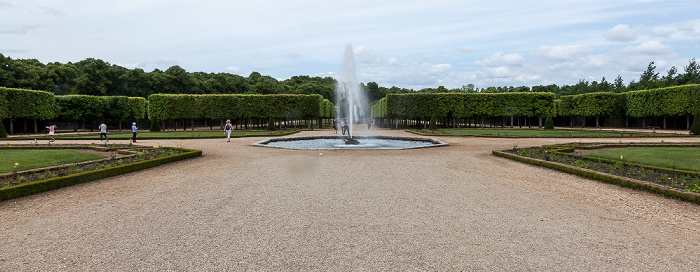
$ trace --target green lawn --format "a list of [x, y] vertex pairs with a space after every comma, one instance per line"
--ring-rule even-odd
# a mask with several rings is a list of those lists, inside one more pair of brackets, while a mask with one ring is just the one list
[[[576, 130], [555, 130], [533, 129], [445, 129], [436, 131], [441, 134], [467, 136], [506, 136], [539, 137], [615, 137], [619, 137], [622, 135], [620, 132], [602, 131]], [[625, 133], [624, 136], [629, 136], [631, 133]]]
[[69, 150], [0, 150], [0, 173], [6, 173], [14, 171], [15, 163], [18, 163], [17, 168], [18, 171], [57, 165], [73, 163], [105, 158], [105, 156], [90, 154]]
[[600, 151], [587, 154], [589, 156], [616, 160], [620, 160], [623, 155], [625, 161], [632, 162], [640, 162], [643, 164], [660, 166], [670, 168], [677, 167], [675, 168], [700, 172], [700, 147], [627, 147], [623, 148]]
[[[198, 138], [225, 138], [226, 136], [223, 130], [216, 130], [212, 131], [185, 131], [163, 132], [139, 132], [136, 139], [175, 139]], [[291, 132], [289, 131], [276, 131], [270, 132], [262, 130], [235, 130], [231, 133], [231, 137], [258, 136], [265, 136], [280, 135]], [[116, 133], [112, 134], [108, 133], [108, 138], [111, 140], [122, 140], [131, 139], [133, 135], [131, 132], [125, 132], [121, 133]], [[80, 136], [56, 136], [57, 139], [100, 139], [99, 134], [94, 135]]]

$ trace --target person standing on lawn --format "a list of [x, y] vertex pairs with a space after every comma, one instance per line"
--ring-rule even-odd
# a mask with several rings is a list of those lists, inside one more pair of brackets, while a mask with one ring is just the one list
[[138, 128], [136, 127], [136, 123], [134, 122], [132, 122], [132, 132], [133, 136], [132, 139], [133, 143], [136, 143], [136, 136], [138, 132]]
[[99, 127], [100, 131], [100, 142], [102, 142], [102, 140], [103, 136], [108, 143], [107, 131], [107, 127], [105, 123], [103, 121]]

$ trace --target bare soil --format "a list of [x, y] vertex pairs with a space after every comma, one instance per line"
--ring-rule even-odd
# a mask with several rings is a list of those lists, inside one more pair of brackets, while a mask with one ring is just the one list
[[[451, 146], [425, 149], [376, 151], [348, 150], [303, 151], [250, 146], [263, 138], [184, 140], [141, 140], [142, 145], [171, 145], [204, 150], [203, 156], [137, 172], [0, 203], [0, 271], [181, 271], [194, 270], [217, 271], [288, 271], [292, 270], [351, 271], [357, 270], [386, 271], [428, 270], [447, 271], [498, 270], [513, 271], [696, 271], [700, 253], [700, 206], [641, 191], [637, 191], [493, 156], [491, 150], [567, 142], [600, 142], [606, 139], [509, 139], [437, 137]], [[371, 133], [408, 136], [405, 132], [372, 128]], [[334, 134], [331, 129], [317, 130], [294, 135]], [[700, 141], [696, 138], [665, 138], [664, 141]], [[356, 134], [369, 133], [358, 128]]]

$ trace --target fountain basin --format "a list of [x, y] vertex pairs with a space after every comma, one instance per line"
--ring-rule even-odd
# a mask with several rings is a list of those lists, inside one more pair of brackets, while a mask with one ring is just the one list
[[378, 136], [353, 136], [353, 139], [359, 141], [359, 144], [346, 144], [347, 136], [323, 135], [318, 136], [283, 137], [266, 139], [252, 144], [254, 146], [270, 147], [290, 149], [309, 150], [386, 150], [409, 149], [447, 146], [448, 144], [437, 139], [421, 137]]

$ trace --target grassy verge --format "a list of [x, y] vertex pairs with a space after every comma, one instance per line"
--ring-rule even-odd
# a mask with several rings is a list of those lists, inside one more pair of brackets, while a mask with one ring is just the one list
[[106, 156], [91, 154], [70, 150], [0, 150], [0, 173], [8, 173], [14, 171], [19, 171], [50, 166], [80, 162], [105, 158]]
[[638, 162], [642, 164], [652, 165], [676, 169], [674, 168], [700, 172], [700, 147], [626, 147], [614, 149], [594, 152], [587, 154], [587, 156], [616, 160], [621, 159], [632, 162]]
[[607, 131], [585, 130], [559, 130], [529, 129], [520, 129], [516, 128], [510, 129], [490, 129], [484, 128], [482, 129], [440, 129], [435, 131], [423, 130], [406, 130], [409, 132], [429, 136], [462, 136], [485, 137], [504, 137], [521, 138], [525, 137], [530, 138], [586, 138], [606, 137], [608, 138], [631, 137], [681, 137], [690, 135], [676, 134], [654, 133]]

